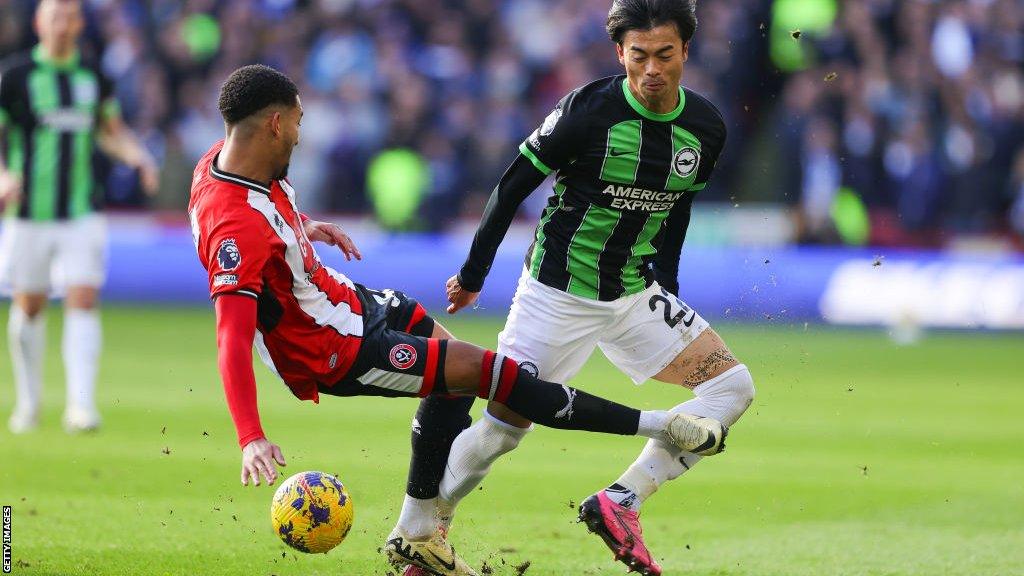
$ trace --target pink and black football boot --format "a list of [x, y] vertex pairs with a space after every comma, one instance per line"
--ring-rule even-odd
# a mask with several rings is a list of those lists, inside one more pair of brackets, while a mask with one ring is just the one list
[[633, 510], [615, 503], [602, 490], [583, 501], [579, 507], [579, 521], [585, 522], [590, 532], [598, 534], [615, 555], [615, 559], [626, 564], [630, 572], [635, 571], [645, 576], [660, 576], [663, 570], [654, 560], [642, 540], [642, 529], [638, 521], [639, 513]]

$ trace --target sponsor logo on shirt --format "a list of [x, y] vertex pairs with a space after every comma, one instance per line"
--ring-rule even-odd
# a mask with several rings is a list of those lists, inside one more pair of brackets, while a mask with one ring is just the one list
[[627, 186], [609, 184], [601, 193], [613, 197], [609, 207], [619, 209], [655, 212], [669, 210], [674, 206], [675, 202], [683, 196], [686, 192], [670, 192], [645, 189]]
[[214, 281], [213, 283], [214, 287], [224, 286], [229, 285], [238, 285], [238, 276], [234, 274], [218, 274], [214, 276]]
[[59, 108], [41, 114], [41, 123], [49, 128], [59, 132], [78, 132], [92, 129], [94, 124], [94, 118], [93, 114], [85, 110], [78, 110], [71, 108]]

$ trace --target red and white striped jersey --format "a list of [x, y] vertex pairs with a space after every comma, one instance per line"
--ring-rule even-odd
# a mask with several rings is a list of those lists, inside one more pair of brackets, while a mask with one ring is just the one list
[[208, 272], [211, 298], [226, 294], [239, 294], [256, 298], [258, 302], [258, 331], [255, 344], [262, 360], [279, 376], [299, 399], [318, 400], [317, 383], [333, 384], [344, 376], [354, 361], [363, 337], [363, 307], [351, 281], [339, 272], [323, 265], [303, 230], [294, 190], [286, 180], [275, 180], [269, 185], [218, 170], [216, 159], [223, 145], [222, 141], [214, 145], [198, 163], [193, 176], [189, 209], [193, 237], [201, 262]]

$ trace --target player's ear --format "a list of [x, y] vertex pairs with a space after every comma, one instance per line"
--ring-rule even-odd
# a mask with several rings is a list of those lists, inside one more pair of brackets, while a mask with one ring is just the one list
[[623, 46], [620, 42], [615, 44], [617, 57], [619, 62], [625, 67], [625, 59]]
[[268, 120], [270, 129], [275, 138], [281, 136], [282, 128], [281, 124], [282, 120], [282, 116], [280, 111], [273, 111], [269, 116]]
[[688, 41], [687, 41], [683, 43], [681, 57], [682, 55], [682, 61], [685, 62], [688, 60], [688, 51], [690, 42]]

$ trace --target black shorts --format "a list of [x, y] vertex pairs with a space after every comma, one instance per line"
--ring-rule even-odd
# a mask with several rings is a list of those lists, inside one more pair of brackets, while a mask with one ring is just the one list
[[428, 337], [433, 333], [435, 322], [418, 302], [401, 292], [389, 290], [378, 291], [356, 284], [356, 290], [363, 306], [364, 330], [362, 342], [355, 361], [345, 377], [333, 385], [319, 384], [319, 393], [341, 396], [423, 397], [435, 393], [447, 393], [443, 375], [447, 341]]

